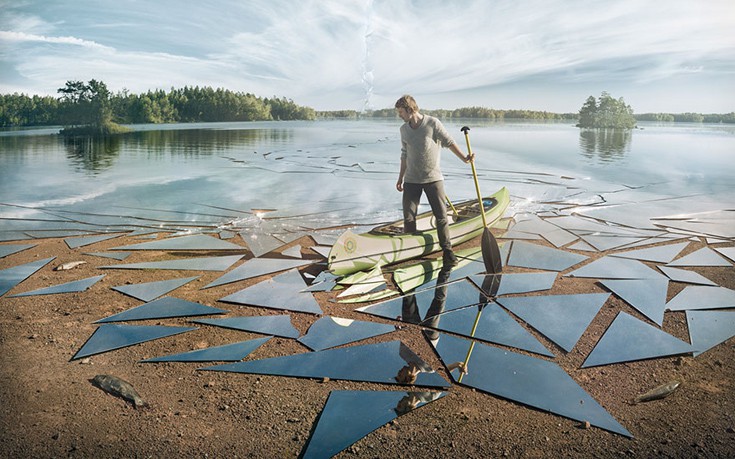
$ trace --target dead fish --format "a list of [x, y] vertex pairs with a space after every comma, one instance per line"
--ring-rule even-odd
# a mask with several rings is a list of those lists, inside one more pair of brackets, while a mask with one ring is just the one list
[[85, 261], [72, 261], [74, 262], [70, 262], [64, 263], [58, 266], [53, 270], [57, 271], [64, 270], [69, 270], [74, 268], [80, 265], [88, 263]]
[[113, 395], [120, 397], [129, 402], [136, 408], [148, 406], [148, 404], [143, 400], [130, 383], [115, 376], [109, 375], [96, 375], [91, 381], [93, 385]]
[[668, 396], [676, 390], [680, 386], [681, 382], [677, 380], [672, 380], [672, 381], [657, 387], [635, 398], [634, 403], [641, 403], [656, 400], [662, 399]]

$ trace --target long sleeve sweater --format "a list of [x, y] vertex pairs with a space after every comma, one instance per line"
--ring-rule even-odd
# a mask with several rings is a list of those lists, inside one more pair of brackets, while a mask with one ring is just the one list
[[401, 159], [406, 161], [406, 171], [404, 177], [404, 182], [421, 184], [444, 180], [440, 168], [440, 152], [442, 147], [449, 147], [455, 143], [440, 121], [436, 118], [428, 115], [424, 115], [420, 125], [415, 129], [410, 127], [409, 123], [405, 123], [400, 127], [401, 143]]

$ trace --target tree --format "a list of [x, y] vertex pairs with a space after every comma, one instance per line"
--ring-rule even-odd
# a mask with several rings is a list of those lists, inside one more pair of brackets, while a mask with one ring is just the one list
[[589, 96], [579, 111], [579, 120], [578, 127], [587, 128], [617, 128], [630, 129], [635, 127], [636, 123], [632, 108], [624, 102], [624, 98], [615, 99], [608, 93], [603, 91], [596, 101], [593, 96]]

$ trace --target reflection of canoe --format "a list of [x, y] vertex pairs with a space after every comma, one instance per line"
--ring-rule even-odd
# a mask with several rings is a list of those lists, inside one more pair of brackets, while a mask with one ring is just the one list
[[[343, 275], [372, 268], [377, 265], [387, 265], [433, 253], [440, 249], [433, 215], [430, 211], [417, 216], [417, 232], [404, 235], [402, 221], [380, 226], [364, 234], [356, 234], [348, 230], [340, 236], [333, 246], [328, 256], [329, 270], [336, 275]], [[483, 229], [483, 224], [477, 200], [468, 200], [454, 205], [455, 212], [450, 210], [448, 214], [450, 221], [450, 236], [452, 243], [456, 245], [480, 235]], [[488, 226], [502, 217], [509, 203], [509, 191], [504, 187], [494, 194], [482, 199]]]

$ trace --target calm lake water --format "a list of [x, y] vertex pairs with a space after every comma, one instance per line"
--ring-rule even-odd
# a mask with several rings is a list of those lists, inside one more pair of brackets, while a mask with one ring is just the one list
[[[6, 233], [36, 229], [82, 228], [86, 225], [126, 225], [148, 227], [175, 224], [184, 227], [225, 228], [236, 220], [238, 228], [259, 222], [253, 210], [269, 209], [268, 217], [281, 217], [284, 226], [316, 228], [349, 223], [370, 224], [400, 218], [400, 195], [395, 189], [399, 163], [399, 120], [228, 123], [132, 126], [135, 132], [104, 142], [66, 142], [51, 129], [0, 131], [0, 230]], [[735, 126], [699, 124], [642, 124], [634, 131], [583, 131], [568, 123], [490, 122], [467, 121], [483, 194], [489, 194], [506, 185], [513, 196], [512, 212], [558, 210], [578, 206], [603, 206], [617, 203], [677, 201], [675, 208], [666, 205], [656, 217], [679, 212], [691, 213], [732, 208], [735, 201]], [[444, 150], [442, 162], [448, 196], [453, 201], [473, 198], [475, 191], [469, 167]], [[465, 141], [458, 122], [444, 123], [465, 151]]]

